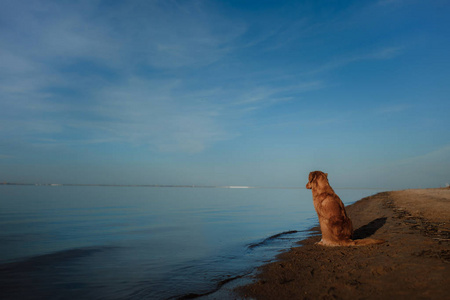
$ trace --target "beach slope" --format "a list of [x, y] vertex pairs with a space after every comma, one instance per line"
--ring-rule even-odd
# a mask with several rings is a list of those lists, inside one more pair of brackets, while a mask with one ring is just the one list
[[319, 234], [301, 242], [302, 246], [293, 248], [289, 251], [279, 255], [278, 260], [261, 267], [253, 283], [240, 287], [235, 290], [242, 298], [263, 299], [445, 299], [450, 299], [450, 189], [428, 189], [424, 190], [410, 190], [380, 193], [356, 202], [346, 208], [355, 228], [354, 239], [362, 239], [367, 237], [386, 240], [385, 244], [354, 247], [325, 247], [314, 244], [321, 239]]

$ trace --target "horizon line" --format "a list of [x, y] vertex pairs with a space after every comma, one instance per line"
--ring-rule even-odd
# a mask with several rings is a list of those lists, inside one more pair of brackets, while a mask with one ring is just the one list
[[[236, 185], [182, 185], [160, 184], [97, 184], [75, 183], [29, 183], [7, 182], [0, 182], [0, 185], [7, 185], [30, 186], [49, 186], [53, 187], [64, 186], [79, 186], [102, 187], [133, 187], [172, 188], [218, 188], [241, 189], [306, 189], [306, 187], [294, 187], [272, 186], [258, 186]], [[352, 189], [357, 190], [364, 189], [383, 190], [383, 188], [369, 187], [337, 187], [333, 189]]]

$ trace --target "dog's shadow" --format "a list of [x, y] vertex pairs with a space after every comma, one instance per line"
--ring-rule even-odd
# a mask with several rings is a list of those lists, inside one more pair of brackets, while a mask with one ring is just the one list
[[386, 223], [387, 217], [382, 217], [384, 218], [378, 218], [363, 226], [353, 231], [353, 239], [355, 240], [359, 239], [363, 239], [371, 236]]

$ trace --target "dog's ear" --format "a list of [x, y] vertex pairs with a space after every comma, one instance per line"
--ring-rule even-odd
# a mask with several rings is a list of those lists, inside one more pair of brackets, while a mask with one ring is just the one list
[[325, 173], [326, 178], [328, 178], [328, 173]]
[[315, 179], [317, 175], [317, 173], [315, 172], [311, 172], [310, 174], [310, 178], [309, 182], [312, 183]]

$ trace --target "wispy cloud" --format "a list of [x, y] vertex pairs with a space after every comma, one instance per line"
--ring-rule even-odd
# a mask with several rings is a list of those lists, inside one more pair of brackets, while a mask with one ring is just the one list
[[382, 48], [372, 51], [368, 51], [367, 53], [351, 55], [332, 60], [326, 63], [311, 71], [307, 72], [309, 74], [316, 74], [340, 68], [346, 66], [350, 64], [359, 62], [363, 61], [378, 60], [386, 60], [391, 59], [401, 54], [403, 47], [390, 46]]
[[258, 87], [251, 89], [247, 92], [239, 97], [234, 101], [233, 100], [233, 105], [253, 105], [257, 103], [260, 105], [265, 105], [265, 106], [273, 104], [277, 102], [290, 100], [292, 97], [286, 95], [298, 94], [304, 92], [319, 89], [324, 87], [323, 82], [319, 81], [308, 81], [306, 82], [301, 82], [294, 85], [288, 85], [280, 87], [269, 87], [271, 86]]
[[178, 101], [179, 92], [175, 90], [179, 88], [177, 81], [157, 81], [150, 82], [139, 79], [132, 79], [125, 85], [115, 88], [110, 88], [100, 91], [98, 95], [99, 103], [95, 109], [95, 113], [105, 117], [106, 121], [97, 122], [97, 128], [110, 134], [126, 142], [150, 144], [162, 151], [174, 151], [179, 150], [189, 152], [200, 152], [212, 142], [228, 138], [229, 136], [216, 118], [219, 114], [217, 107], [205, 106], [197, 102], [196, 93], [189, 95], [189, 91], [183, 91], [183, 102]]
[[432, 172], [431, 166], [441, 165], [440, 169], [444, 169], [450, 165], [450, 145], [445, 145], [424, 154], [399, 160], [397, 163], [400, 165], [415, 165], [419, 162], [425, 166], [429, 166], [430, 172]]
[[[9, 50], [22, 49], [20, 55], [40, 61], [49, 59], [64, 64], [78, 58], [99, 60], [113, 68], [132, 68], [139, 64], [145, 64], [159, 68], [171, 68], [196, 65], [204, 65], [214, 62], [226, 53], [229, 43], [245, 31], [245, 26], [222, 17], [204, 2], [198, 0], [195, 5], [181, 4], [175, 1], [140, 1], [127, 4], [115, 4], [100, 6], [95, 2], [63, 3], [43, 1], [35, 1], [36, 5], [11, 5], [11, 11], [4, 10], [4, 14], [18, 14], [22, 18], [7, 18], [12, 35], [2, 36], [10, 44]], [[19, 40], [16, 35], [27, 37]]]
[[411, 108], [411, 105], [407, 104], [396, 104], [394, 105], [388, 105], [380, 107], [375, 110], [375, 113], [380, 114], [393, 114], [402, 112]]

